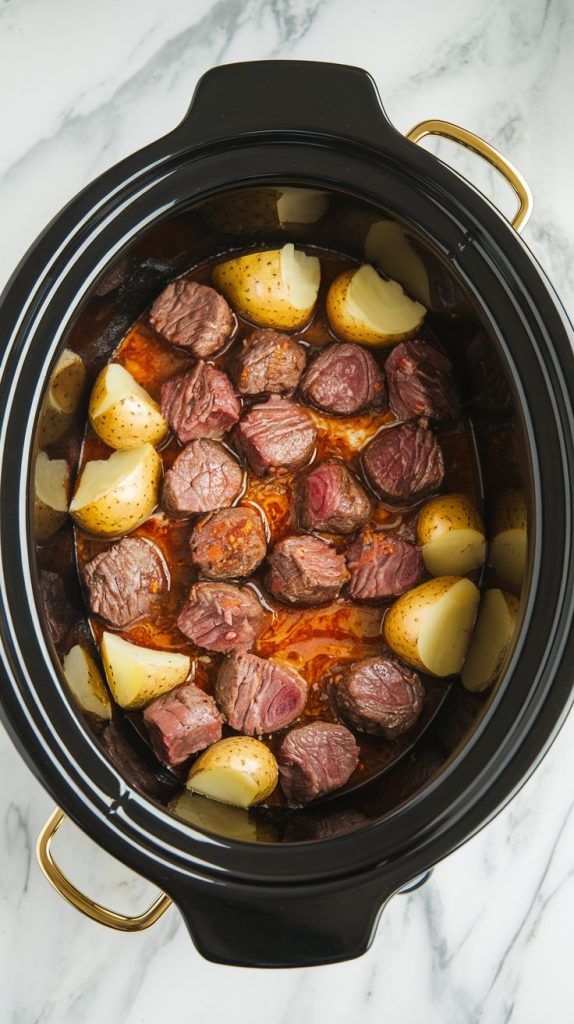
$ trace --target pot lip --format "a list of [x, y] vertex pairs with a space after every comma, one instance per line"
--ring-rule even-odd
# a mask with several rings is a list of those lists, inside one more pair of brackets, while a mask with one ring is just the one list
[[[31, 715], [26, 713], [24, 696], [11, 671], [22, 672], [14, 648], [8, 605], [5, 598], [0, 626], [4, 639], [5, 684], [4, 711], [13, 735], [41, 780], [76, 821], [106, 847], [163, 884], [164, 868], [202, 876], [219, 871], [246, 881], [272, 877], [275, 884], [291, 884], [300, 877], [321, 879], [358, 871], [383, 862], [383, 850], [371, 848], [367, 858], [358, 856], [359, 847], [364, 847], [367, 834], [379, 836], [390, 820], [421, 801], [415, 796], [381, 822], [376, 822], [353, 834], [332, 839], [288, 844], [253, 844], [213, 837], [197, 832], [121, 784], [129, 799], [117, 800], [111, 815], [108, 797], [94, 784], [86, 791], [85, 772], [77, 762], [72, 763], [70, 748], [64, 748], [59, 734], [52, 725], [50, 737], [41, 734]], [[487, 821], [512, 794], [535, 766], [565, 716], [570, 684], [557, 673], [544, 692], [539, 729], [524, 729], [513, 748], [514, 762], [507, 763], [499, 750], [496, 796], [491, 782], [486, 793], [475, 795], [471, 804], [455, 819], [453, 802], [443, 809], [442, 831], [432, 836], [414, 836], [416, 850], [404, 881], [439, 858]], [[399, 138], [401, 163], [407, 153], [419, 177], [432, 171], [431, 182], [435, 187], [440, 183], [458, 199], [464, 199], [471, 219], [485, 229], [481, 243], [486, 252], [496, 239], [495, 256], [509, 262], [513, 277], [517, 278], [516, 267], [522, 264], [520, 289], [534, 306], [534, 289], [547, 317], [554, 319], [555, 343], [560, 339], [563, 390], [574, 393], [574, 366], [568, 340], [571, 330], [545, 277], [526, 247], [488, 202], [432, 156]], [[75, 202], [90, 206], [90, 194], [98, 201], [114, 182], [117, 201], [126, 182], [127, 165], [139, 156], [140, 172], [143, 155], [135, 155], [87, 188], [56, 220], [30, 251], [6, 290], [6, 301], [11, 298], [19, 308], [21, 302], [14, 294], [23, 275], [35, 274], [38, 261], [44, 262], [42, 247], [51, 242], [53, 231], [64, 231], [64, 216], [75, 218]], [[93, 753], [102, 756], [64, 700], [60, 700], [59, 713], [75, 726], [77, 743], [85, 752], [91, 745]], [[418, 795], [426, 799], [438, 790], [470, 752], [468, 743], [459, 757]], [[237, 852], [242, 865], [227, 865], [205, 856], [207, 848]], [[478, 249], [468, 246], [451, 261], [460, 274], [475, 260]], [[144, 826], [154, 818], [162, 820], [164, 836], [148, 833]], [[176, 835], [195, 847], [192, 854], [174, 845]], [[118, 776], [107, 762], [107, 782], [118, 788]], [[359, 191], [355, 182], [349, 181], [340, 183], [350, 193]], [[545, 699], [553, 693], [564, 691], [557, 704]], [[26, 521], [21, 501], [19, 522], [22, 528]], [[254, 872], [246, 866], [256, 860], [262, 865]], [[29, 419], [27, 430], [29, 456], [32, 426]], [[28, 601], [31, 596], [31, 579], [25, 579]], [[327, 873], [325, 862], [332, 851], [333, 861]], [[273, 858], [277, 867], [272, 872], [268, 862]], [[51, 657], [44, 643], [43, 658]], [[470, 745], [475, 748], [479, 736], [474, 736]], [[293, 861], [297, 860], [299, 873], [294, 871]], [[138, 813], [139, 820], [134, 820], [131, 812]], [[528, 602], [531, 613], [533, 594]], [[569, 609], [568, 624], [573, 616]]]

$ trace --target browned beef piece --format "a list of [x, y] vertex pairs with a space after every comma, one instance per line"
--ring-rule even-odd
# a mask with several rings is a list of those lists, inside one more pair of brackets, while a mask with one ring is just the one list
[[278, 757], [281, 785], [287, 801], [292, 806], [303, 805], [344, 785], [350, 778], [358, 763], [359, 753], [355, 738], [349, 730], [340, 725], [318, 721], [292, 729], [283, 740]]
[[368, 825], [371, 819], [361, 810], [346, 808], [318, 816], [316, 808], [307, 813], [299, 811], [289, 817], [286, 827], [284, 838], [289, 841], [296, 841], [330, 839], [353, 832]]
[[412, 728], [421, 713], [424, 697], [424, 689], [418, 674], [391, 657], [376, 656], [332, 669], [329, 675], [329, 689], [337, 712], [348, 725], [360, 731], [385, 737], [391, 740]]
[[221, 738], [222, 732], [222, 718], [214, 699], [191, 682], [176, 688], [152, 700], [143, 711], [143, 719], [154, 751], [159, 760], [169, 767], [176, 767], [195, 753], [204, 749]]
[[349, 578], [344, 556], [338, 553], [332, 543], [312, 535], [287, 537], [277, 543], [269, 557], [265, 583], [270, 592], [281, 601], [292, 604], [308, 606], [319, 605], [335, 599], [344, 584]]
[[341, 460], [331, 459], [314, 466], [302, 481], [299, 499], [299, 515], [301, 524], [304, 529], [344, 534], [350, 533], [365, 523], [369, 517], [371, 507], [366, 492]]
[[150, 313], [150, 321], [155, 330], [172, 343], [190, 350], [192, 354], [198, 358], [207, 358], [222, 349], [231, 335], [234, 325], [234, 316], [224, 297], [212, 288], [184, 278], [170, 283], [161, 293], [153, 304]]
[[166, 473], [163, 482], [162, 505], [172, 516], [183, 517], [193, 514], [204, 513], [230, 506], [240, 492], [243, 482], [243, 471], [237, 461], [220, 442], [202, 437], [189, 443], [178, 456], [171, 467]]
[[253, 590], [248, 587], [241, 588], [233, 584], [202, 582], [192, 586], [177, 621], [178, 629], [197, 645], [211, 651], [226, 653], [233, 651], [249, 650], [265, 626], [268, 616]]
[[286, 399], [279, 397], [272, 397], [267, 402], [253, 406], [241, 420], [234, 433], [234, 441], [239, 454], [244, 458], [255, 475], [261, 477], [274, 470], [289, 470], [298, 468], [308, 463], [314, 449], [316, 438], [316, 430], [310, 415], [300, 406]]
[[162, 414], [182, 444], [203, 437], [220, 438], [239, 420], [241, 409], [240, 403], [226, 374], [199, 359], [190, 371], [165, 382], [161, 389], [161, 408]]
[[400, 595], [420, 582], [424, 574], [424, 562], [419, 548], [393, 535], [367, 528], [361, 534], [353, 543], [347, 551], [347, 565], [351, 577], [349, 587], [350, 596], [357, 600], [381, 600]]
[[193, 530], [190, 539], [191, 559], [205, 577], [216, 580], [245, 576], [253, 572], [264, 559], [267, 548], [265, 533], [260, 515], [253, 508], [239, 506], [215, 512], [200, 521]]
[[367, 478], [380, 497], [391, 502], [406, 502], [420, 499], [440, 489], [444, 476], [444, 463], [442, 451], [432, 431], [418, 424], [410, 422], [384, 430], [364, 450], [362, 461]]
[[49, 570], [42, 569], [39, 575], [39, 588], [42, 599], [46, 621], [51, 638], [56, 646], [60, 645], [66, 637], [70, 629], [77, 623], [79, 615], [68, 599], [62, 576]]
[[274, 732], [291, 724], [300, 716], [306, 703], [307, 688], [304, 680], [292, 667], [246, 653], [230, 655], [224, 662], [216, 679], [215, 696], [228, 724], [234, 729], [248, 735], [261, 735]]
[[350, 343], [337, 343], [326, 348], [312, 361], [303, 378], [301, 388], [304, 397], [322, 410], [332, 413], [346, 415], [353, 415], [371, 406], [381, 408], [386, 405], [386, 392], [384, 378], [372, 354], [361, 345]]
[[96, 556], [84, 567], [83, 578], [90, 610], [116, 628], [123, 628], [149, 613], [156, 602], [159, 594], [167, 588], [168, 576], [164, 558], [155, 544], [141, 537], [128, 536]]
[[292, 393], [298, 384], [306, 364], [305, 349], [288, 335], [271, 329], [256, 329], [244, 339], [233, 370], [232, 376], [237, 389], [241, 394], [253, 396], [265, 394], [277, 394]]
[[460, 403], [455, 383], [452, 376], [452, 364], [446, 356], [431, 345], [421, 341], [411, 341], [397, 345], [386, 360], [385, 367], [390, 408], [400, 419], [413, 419], [423, 416], [439, 422], [450, 422], [459, 418], [461, 413]]

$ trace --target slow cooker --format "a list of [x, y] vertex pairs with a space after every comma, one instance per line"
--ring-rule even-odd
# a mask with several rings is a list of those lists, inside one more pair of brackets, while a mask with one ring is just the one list
[[[492, 819], [543, 758], [571, 703], [573, 554], [571, 543], [574, 457], [572, 329], [551, 286], [518, 234], [532, 208], [530, 194], [522, 178], [499, 153], [471, 133], [440, 121], [425, 122], [404, 137], [389, 123], [371, 77], [353, 66], [271, 60], [218, 67], [202, 77], [185, 119], [174, 131], [109, 170], [77, 196], [42, 233], [16, 270], [2, 297], [0, 524], [2, 586], [0, 616], [2, 659], [0, 702], [4, 723], [25, 761], [59, 806], [39, 839], [39, 861], [53, 885], [81, 911], [111, 927], [135, 931], [153, 924], [173, 900], [201, 954], [220, 963], [262, 967], [299, 966], [344, 961], [367, 950], [385, 902]], [[458, 371], [466, 377], [484, 473], [485, 516], [510, 475], [526, 496], [527, 552], [518, 627], [495, 688], [480, 702], [454, 684], [443, 707], [415, 749], [388, 773], [348, 798], [301, 813], [301, 823], [276, 838], [239, 838], [172, 815], [157, 792], [125, 771], [72, 700], [63, 676], [60, 619], [64, 603], [83, 615], [74, 564], [71, 526], [66, 525], [49, 541], [38, 545], [33, 528], [33, 471], [37, 451], [46, 441], [46, 407], [51, 375], [64, 349], [81, 357], [89, 384], [135, 319], [167, 281], [216, 253], [294, 240], [377, 261], [377, 253], [364, 249], [373, 223], [386, 224], [381, 270], [396, 278], [451, 329]], [[65, 814], [112, 855], [157, 885], [163, 892], [151, 908], [132, 918], [100, 906], [76, 888], [54, 861], [50, 843]], [[518, 210], [512, 225], [473, 187], [415, 142], [430, 132], [448, 136], [484, 157], [502, 172], [518, 196]], [[86, 413], [86, 396], [72, 408], [63, 408], [67, 459], [77, 466]], [[331, 832], [316, 828], [326, 818], [340, 822]], [[52, 583], [48, 597], [39, 582], [46, 571]]]

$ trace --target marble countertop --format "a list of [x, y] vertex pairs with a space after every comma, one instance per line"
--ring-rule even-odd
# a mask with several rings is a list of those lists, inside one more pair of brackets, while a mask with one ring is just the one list
[[[122, 0], [1, 0], [0, 5], [0, 237], [0, 284], [42, 227], [75, 192], [118, 159], [171, 129], [183, 116], [199, 75], [211, 65], [235, 60], [280, 57], [339, 61], [367, 67], [376, 79], [390, 117], [402, 131], [428, 116], [448, 119], [470, 128], [496, 145], [524, 172], [535, 196], [535, 212], [524, 236], [574, 316], [574, 207], [571, 202], [574, 135], [569, 129], [574, 82], [574, 8], [570, 0], [419, 0], [193, 0]], [[426, 885], [410, 895], [394, 897], [384, 913], [372, 949], [361, 959], [341, 966], [292, 971], [241, 971], [206, 963], [195, 951], [175, 909], [149, 932], [126, 936], [100, 929], [64, 904], [39, 874], [33, 844], [52, 805], [0, 729], [0, 1024], [144, 1024], [169, 1020], [263, 1024], [389, 1020], [396, 1024], [538, 1024], [542, 1019], [562, 1024], [572, 1019], [571, 924], [574, 912], [574, 722], [571, 716], [539, 770], [502, 814], [470, 842], [439, 865]], [[132, 910], [149, 900], [149, 887], [68, 826], [58, 845], [58, 857], [96, 897]], [[513, 201], [476, 159], [443, 143], [438, 151], [510, 211]]]

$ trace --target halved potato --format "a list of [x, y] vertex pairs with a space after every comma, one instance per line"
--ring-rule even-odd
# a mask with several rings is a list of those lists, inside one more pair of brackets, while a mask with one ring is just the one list
[[280, 225], [291, 224], [307, 224], [316, 223], [324, 214], [328, 207], [328, 196], [323, 192], [314, 189], [294, 188], [285, 187], [279, 192], [277, 200], [277, 214]]
[[318, 259], [294, 248], [293, 243], [288, 243], [281, 249], [256, 252], [234, 258], [216, 266], [213, 272], [213, 282], [231, 303], [239, 314], [254, 323], [264, 326], [294, 330], [303, 326], [309, 320], [316, 302], [320, 281], [320, 264]]
[[278, 767], [275, 757], [266, 745], [257, 739], [245, 736], [232, 736], [215, 743], [201, 754], [192, 766], [187, 781], [187, 789], [225, 804], [246, 808], [262, 801], [272, 793], [278, 781]]
[[384, 638], [393, 651], [408, 664], [415, 668], [439, 677], [449, 676], [461, 671], [470, 640], [479, 602], [479, 590], [469, 579], [453, 576], [433, 578], [399, 597], [386, 614], [384, 622]]
[[495, 682], [504, 659], [511, 645], [516, 627], [519, 608], [519, 602], [516, 596], [497, 588], [483, 592], [476, 624], [461, 675], [462, 682], [466, 689], [478, 692], [486, 689]]
[[77, 488], [69, 508], [70, 513], [79, 526], [90, 532], [100, 536], [116, 536], [127, 533], [145, 521], [157, 505], [162, 474], [162, 460], [150, 443], [141, 446], [125, 451], [116, 451], [106, 460], [95, 460], [87, 462], [83, 468]]
[[169, 808], [172, 813], [199, 828], [221, 836], [247, 842], [274, 842], [277, 838], [277, 831], [272, 824], [252, 817], [246, 809], [218, 802], [185, 790], [171, 801]]
[[125, 640], [117, 634], [105, 631], [102, 636], [101, 653], [107, 680], [115, 700], [124, 709], [139, 708], [151, 700], [183, 683], [189, 674], [191, 665], [189, 656], [174, 652], [157, 650], [138, 646]]
[[523, 582], [526, 568], [527, 550], [527, 513], [524, 491], [513, 489], [501, 493], [496, 504], [493, 519], [493, 536], [490, 546], [489, 556], [499, 581], [505, 587], [519, 595]]
[[70, 649], [63, 662], [63, 670], [70, 689], [76, 701], [83, 710], [104, 719], [109, 720], [112, 714], [112, 707], [110, 699], [99, 669], [91, 655], [82, 645], [77, 644]]
[[74, 414], [80, 402], [85, 382], [86, 371], [81, 357], [69, 349], [64, 349], [53, 371], [40, 418], [39, 433], [39, 444], [45, 445], [53, 443], [63, 435], [73, 421]]
[[53, 535], [63, 523], [67, 516], [70, 478], [69, 468], [66, 460], [60, 459], [51, 460], [44, 451], [39, 451], [36, 459], [34, 479], [34, 531], [36, 539], [43, 540]]
[[375, 346], [384, 346], [412, 337], [422, 324], [426, 311], [424, 306], [408, 297], [398, 282], [382, 278], [370, 264], [364, 264], [359, 269], [347, 271], [335, 278], [327, 293], [326, 308], [329, 321], [334, 332], [345, 340]]
[[397, 281], [419, 302], [429, 309], [432, 304], [431, 290], [429, 276], [421, 257], [412, 246], [403, 226], [396, 221], [384, 219], [373, 222], [367, 232], [364, 245], [365, 259], [390, 278]]
[[482, 520], [474, 505], [466, 495], [456, 493], [437, 496], [425, 504], [419, 514], [417, 522], [417, 543], [421, 545], [423, 558], [428, 572], [435, 576], [457, 575], [462, 576], [480, 567], [484, 562], [486, 545]]
[[91, 393], [89, 405], [89, 419], [94, 430], [105, 443], [115, 449], [131, 449], [148, 442], [154, 446], [162, 441], [168, 430], [168, 425], [162, 416], [160, 408], [144, 388], [140, 386], [129, 372], [120, 363], [108, 363], [98, 376]]

